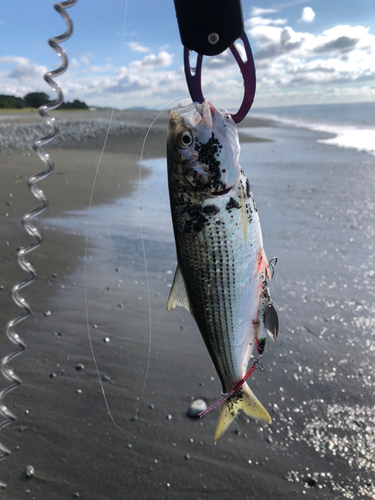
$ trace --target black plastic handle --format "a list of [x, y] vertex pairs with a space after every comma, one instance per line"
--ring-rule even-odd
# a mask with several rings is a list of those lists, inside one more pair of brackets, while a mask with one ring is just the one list
[[185, 47], [198, 53], [208, 56], [214, 56], [220, 54], [228, 48], [240, 37], [244, 30], [244, 24], [241, 4], [241, 0], [174, 0], [181, 41]]

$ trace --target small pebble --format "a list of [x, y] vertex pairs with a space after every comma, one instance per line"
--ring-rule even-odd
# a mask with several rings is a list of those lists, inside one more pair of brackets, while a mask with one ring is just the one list
[[29, 465], [26, 467], [25, 474], [27, 478], [33, 477], [35, 472], [33, 466]]
[[172, 414], [167, 414], [166, 418], [169, 420], [173, 419], [172, 418]]
[[73, 498], [79, 498], [80, 496], [81, 495], [77, 492], [76, 491], [73, 495]]
[[131, 444], [127, 444], [127, 448], [130, 449], [132, 448], [132, 445]]
[[242, 433], [240, 429], [235, 429], [234, 432], [236, 435], [241, 435]]
[[76, 365], [75, 368], [77, 371], [82, 371], [84, 369], [84, 365], [81, 363], [80, 363]]
[[199, 414], [206, 409], [207, 409], [207, 406], [204, 400], [200, 399], [193, 401], [189, 407], [186, 413], [188, 417], [193, 418], [199, 418]]
[[0, 285], [0, 290], [4, 290], [5, 286], [4, 288], [4, 285]]
[[104, 382], [112, 382], [110, 377], [106, 375], [102, 375], [101, 380]]
[[185, 455], [185, 459], [188, 460], [190, 460], [191, 457], [190, 456], [187, 452]]
[[315, 479], [310, 476], [303, 478], [303, 481], [311, 487], [315, 486], [317, 482]]
[[79, 394], [83, 393], [82, 392], [81, 388], [80, 390], [79, 388], [76, 392]]
[[103, 340], [104, 342], [109, 343], [110, 342], [110, 338], [109, 337], [105, 337]]
[[119, 308], [123, 308], [124, 306], [124, 304], [123, 303], [119, 303], [118, 306]]
[[56, 278], [58, 276], [57, 273], [53, 273], [52, 276], [54, 278]]
[[98, 327], [98, 325], [97, 324], [93, 324], [93, 328], [97, 329]]
[[52, 315], [51, 311], [46, 311], [44, 314], [45, 317], [48, 317]]
[[148, 406], [150, 407], [148, 408], [153, 410], [155, 408], [153, 404], [151, 404]]
[[19, 428], [19, 432], [23, 432], [28, 429], [27, 428], [26, 426], [20, 426]]
[[54, 372], [53, 371], [50, 375], [50, 378], [56, 378], [57, 374]]

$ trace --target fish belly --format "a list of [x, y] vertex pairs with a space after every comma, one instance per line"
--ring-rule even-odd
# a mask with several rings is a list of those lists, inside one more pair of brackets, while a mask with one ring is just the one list
[[[258, 215], [251, 196], [241, 198], [240, 193], [244, 193], [243, 184], [247, 179], [242, 179], [238, 189], [237, 204], [232, 202], [234, 196], [225, 196], [204, 202], [204, 206], [212, 202], [219, 211], [213, 216], [209, 216], [199, 231], [179, 231], [179, 220], [174, 220], [177, 251], [179, 266], [185, 282], [192, 312], [215, 366], [222, 383], [224, 392], [228, 391], [245, 375], [250, 357], [254, 347], [254, 323], [257, 319], [263, 275], [259, 264], [263, 253], [261, 232]], [[246, 208], [246, 218], [242, 216]], [[240, 205], [245, 202], [246, 207]]]

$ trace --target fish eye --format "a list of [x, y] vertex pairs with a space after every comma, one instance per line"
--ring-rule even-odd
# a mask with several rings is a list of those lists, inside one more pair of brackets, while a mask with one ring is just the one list
[[193, 137], [189, 132], [185, 131], [179, 135], [178, 142], [180, 148], [186, 149], [191, 146], [191, 145], [193, 142]]

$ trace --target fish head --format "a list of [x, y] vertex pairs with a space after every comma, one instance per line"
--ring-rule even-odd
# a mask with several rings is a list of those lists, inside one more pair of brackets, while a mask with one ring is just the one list
[[229, 190], [239, 181], [241, 173], [239, 162], [240, 148], [236, 126], [229, 113], [220, 111], [207, 101], [201, 103], [193, 103], [184, 107], [178, 107], [171, 111], [167, 142], [168, 158], [173, 158], [173, 161], [168, 161], [169, 167], [174, 175], [183, 180], [186, 187], [201, 194], [205, 194], [209, 197]]

